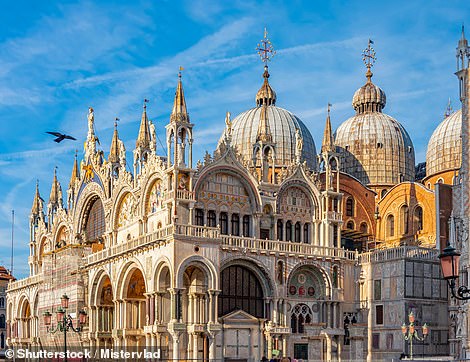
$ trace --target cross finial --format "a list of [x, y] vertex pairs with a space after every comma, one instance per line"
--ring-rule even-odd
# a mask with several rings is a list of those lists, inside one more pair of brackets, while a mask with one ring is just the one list
[[[144, 98], [143, 103], [143, 107], [145, 111], [147, 106], [146, 104], [150, 101], [148, 99]], [[118, 118], [115, 119], [120, 120]]]
[[184, 67], [180, 66], [179, 67], [178, 77], [181, 79], [182, 75], [182, 71], [184, 70]]
[[327, 109], [328, 115], [329, 117], [331, 109], [332, 105], [331, 103], [328, 103]]
[[267, 66], [267, 62], [271, 60], [272, 58], [276, 53], [271, 42], [270, 41], [267, 36], [268, 34], [266, 27], [264, 30], [264, 36], [262, 40], [258, 44], [256, 49], [262, 61], [265, 65], [266, 68]]
[[[119, 121], [121, 120], [117, 117], [115, 117], [114, 125], [115, 129], [117, 129], [117, 125], [118, 121]], [[144, 106], [145, 108], [145, 104], [144, 102]]]
[[372, 46], [374, 43], [370, 38], [368, 41], [368, 47], [363, 51], [362, 56], [363, 61], [366, 66], [367, 69], [366, 76], [369, 82], [370, 81], [373, 74], [371, 71], [371, 69], [373, 66], [377, 58], [376, 57], [376, 53]]

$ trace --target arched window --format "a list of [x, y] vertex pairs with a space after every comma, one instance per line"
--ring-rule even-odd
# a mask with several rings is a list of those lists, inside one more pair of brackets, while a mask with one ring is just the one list
[[360, 232], [364, 234], [368, 234], [368, 227], [367, 223], [363, 222], [360, 225]]
[[6, 327], [6, 323], [5, 323], [6, 321], [5, 316], [6, 315], [2, 314], [0, 316], [0, 329], [4, 329]]
[[284, 232], [283, 222], [282, 220], [278, 220], [277, 223], [277, 236], [278, 240], [283, 240], [283, 230]]
[[414, 211], [414, 224], [415, 232], [418, 232], [422, 230], [423, 228], [423, 210], [421, 206], [417, 206]]
[[105, 218], [104, 209], [101, 200], [98, 198], [96, 198], [91, 206], [86, 219], [86, 224], [85, 228], [86, 232], [86, 237], [88, 242], [95, 242], [102, 237], [105, 231]]
[[409, 209], [407, 205], [403, 205], [400, 209], [400, 217], [401, 233], [403, 234], [407, 234], [409, 230], [409, 221], [408, 223], [409, 217]]
[[292, 223], [290, 220], [286, 222], [286, 241], [292, 241]]
[[207, 223], [209, 227], [216, 227], [216, 212], [213, 210], [209, 210], [208, 212], [207, 219]]
[[248, 215], [244, 215], [243, 218], [243, 236], [250, 236], [250, 216]]
[[221, 212], [220, 215], [220, 224], [221, 234], [227, 235], [228, 233], [228, 214], [225, 212]]
[[204, 211], [205, 210], [197, 208], [199, 209], [196, 209], [195, 217], [195, 221], [196, 225], [201, 226], [205, 225], [204, 224]]
[[347, 222], [346, 227], [347, 229], [354, 230], [354, 222], [351, 220]]
[[395, 228], [394, 221], [394, 216], [389, 214], [386, 220], [386, 224], [387, 236], [389, 237], [393, 237], [394, 235], [394, 226]]
[[5, 306], [5, 302], [4, 297], [0, 297], [0, 308], [4, 308]]
[[304, 243], [310, 243], [310, 225], [309, 223], [305, 223], [303, 233], [304, 231], [303, 239]]
[[237, 309], [241, 309], [253, 316], [259, 318], [264, 318], [264, 304], [265, 304], [262, 286], [254, 272], [243, 266], [237, 265], [233, 265], [224, 269], [221, 273], [221, 293], [219, 297], [219, 316], [223, 316]]
[[387, 192], [386, 188], [385, 190], [384, 188], [381, 192], [381, 199], [384, 198]]
[[291, 327], [292, 333], [305, 333], [304, 324], [308, 324], [312, 322], [312, 313], [310, 307], [302, 303], [295, 306], [291, 315]]
[[231, 219], [231, 234], [235, 236], [239, 236], [240, 223], [240, 219], [239, 214], [232, 214]]
[[297, 222], [295, 225], [295, 242], [300, 242], [301, 240], [301, 227], [300, 222]]
[[354, 208], [355, 204], [354, 199], [353, 197], [348, 197], [346, 201], [346, 216], [354, 216]]

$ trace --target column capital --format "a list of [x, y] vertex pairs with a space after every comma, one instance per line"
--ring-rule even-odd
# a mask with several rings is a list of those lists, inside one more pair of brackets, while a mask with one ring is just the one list
[[170, 293], [171, 294], [176, 294], [180, 291], [182, 291], [186, 289], [187, 288], [168, 288], [168, 290]]

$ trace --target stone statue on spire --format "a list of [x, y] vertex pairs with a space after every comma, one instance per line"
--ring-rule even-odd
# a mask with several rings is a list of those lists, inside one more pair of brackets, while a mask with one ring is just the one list
[[88, 120], [88, 134], [87, 139], [90, 140], [94, 137], [94, 111], [92, 107], [89, 107]]
[[156, 146], [157, 142], [156, 137], [156, 131], [154, 123], [150, 120], [149, 122], [150, 138], [150, 147], [152, 152], [155, 153], [156, 153]]
[[228, 111], [227, 111], [225, 120], [226, 128], [226, 134], [227, 136], [231, 136], [232, 134], [232, 128], [231, 113]]

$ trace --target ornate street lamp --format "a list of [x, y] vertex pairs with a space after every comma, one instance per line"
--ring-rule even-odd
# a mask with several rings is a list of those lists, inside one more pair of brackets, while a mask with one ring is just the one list
[[409, 341], [410, 349], [410, 359], [413, 359], [413, 339], [415, 339], [419, 341], [424, 341], [428, 335], [429, 331], [428, 327], [426, 323], [422, 326], [422, 328], [423, 338], [419, 337], [414, 325], [415, 319], [413, 312], [410, 312], [408, 316], [409, 320], [409, 326], [408, 326], [404, 323], [401, 328], [402, 330], [403, 337], [405, 341]]
[[455, 248], [448, 244], [447, 246], [439, 256], [443, 278], [447, 281], [453, 297], [460, 300], [470, 300], [470, 289], [466, 286], [460, 286], [455, 292], [456, 286], [456, 280], [459, 276], [459, 264], [460, 254]]
[[78, 322], [79, 326], [74, 327], [73, 320], [70, 314], [67, 314], [67, 310], [69, 305], [69, 298], [65, 293], [61, 298], [61, 306], [57, 310], [56, 317], [57, 315], [57, 323], [55, 327], [51, 327], [52, 321], [52, 315], [48, 310], [43, 314], [44, 322], [46, 326], [49, 333], [64, 332], [64, 361], [67, 362], [67, 332], [70, 330], [76, 333], [80, 333], [83, 328], [82, 326], [86, 323], [86, 319], [87, 313], [83, 310], [78, 311]]

